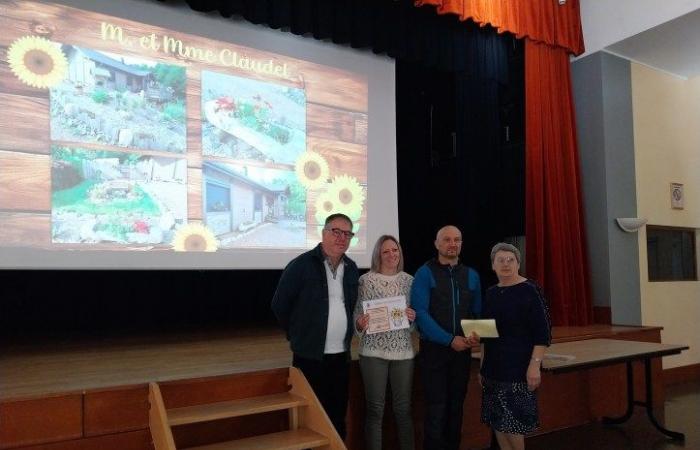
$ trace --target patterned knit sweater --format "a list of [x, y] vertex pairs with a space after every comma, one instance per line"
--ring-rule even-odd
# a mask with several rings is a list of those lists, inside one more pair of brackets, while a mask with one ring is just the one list
[[[414, 357], [414, 353], [411, 336], [414, 325], [409, 328], [368, 335], [355, 329], [360, 341], [359, 350], [360, 355], [371, 357], [375, 357], [393, 360], [410, 359]], [[407, 301], [407, 305], [410, 305], [410, 293], [413, 277], [405, 272], [400, 272], [394, 275], [385, 275], [375, 272], [368, 272], [359, 278], [359, 292], [357, 304], [354, 313], [353, 323], [356, 323], [358, 317], [363, 314], [362, 302], [367, 300], [404, 295]]]

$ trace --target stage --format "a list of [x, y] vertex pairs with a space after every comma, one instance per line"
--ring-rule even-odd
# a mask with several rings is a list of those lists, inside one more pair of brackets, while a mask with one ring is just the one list
[[[202, 331], [102, 338], [90, 337], [63, 338], [54, 340], [44, 339], [38, 342], [3, 343], [0, 349], [0, 399], [28, 398], [53, 394], [161, 381], [198, 378], [290, 366], [292, 356], [282, 330], [270, 326], [259, 329], [244, 329], [212, 332]], [[651, 327], [637, 327], [594, 325], [586, 327], [553, 327], [553, 338], [557, 342], [624, 335], [641, 331], [649, 331]], [[356, 338], [353, 342], [353, 358], [357, 359]]]
[[[110, 450], [120, 448], [147, 449], [149, 445], [147, 383], [153, 381], [163, 382], [173, 398], [187, 396], [192, 386], [221, 385], [262, 385], [251, 372], [261, 371], [262, 377], [279, 378], [278, 369], [290, 366], [292, 356], [283, 332], [275, 327], [218, 331], [194, 331], [153, 335], [113, 336], [108, 338], [78, 337], [29, 342], [3, 343], [0, 356], [0, 449], [25, 447], [29, 450], [38, 450], [40, 444], [56, 443], [56, 449], [71, 448]], [[543, 374], [543, 387], [540, 394], [542, 432], [588, 423], [607, 415], [620, 415], [626, 408], [624, 364], [573, 372], [561, 375]], [[594, 325], [586, 327], [554, 327], [553, 334], [556, 343], [601, 338], [654, 342], [660, 342], [660, 328]], [[472, 364], [471, 386], [465, 403], [464, 448], [483, 448], [488, 444], [489, 432], [479, 421], [480, 391], [475, 389], [478, 364]], [[355, 361], [352, 366], [348, 420], [347, 448], [363, 448], [364, 395], [358, 366]], [[418, 370], [414, 382], [414, 416], [417, 438], [422, 436], [422, 394]], [[654, 403], [662, 406], [664, 397], [660, 358], [654, 358], [653, 365]], [[385, 415], [387, 449], [395, 445], [390, 406]], [[228, 423], [221, 429], [244, 428], [249, 425]], [[183, 433], [183, 439], [202, 433], [201, 429]], [[644, 387], [642, 382], [635, 390], [642, 396]], [[216, 394], [209, 401], [217, 401]], [[356, 342], [353, 353], [356, 360]]]
[[283, 332], [277, 328], [251, 329], [209, 332], [203, 331], [103, 338], [87, 337], [66, 338], [36, 343], [3, 344], [0, 348], [0, 399], [29, 398], [53, 394], [128, 385], [141, 384], [149, 382], [206, 377], [290, 366], [291, 354]]

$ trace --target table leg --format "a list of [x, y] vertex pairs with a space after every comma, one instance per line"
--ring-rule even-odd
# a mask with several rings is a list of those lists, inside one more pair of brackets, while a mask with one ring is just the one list
[[645, 378], [646, 390], [646, 402], [644, 402], [649, 420], [659, 431], [675, 440], [685, 440], [685, 435], [682, 433], [669, 430], [658, 423], [654, 415], [653, 406], [653, 388], [652, 383], [651, 362], [651, 358], [645, 358], [644, 361]]
[[631, 360], [626, 363], [627, 369], [627, 410], [624, 415], [615, 418], [603, 417], [603, 424], [620, 424], [626, 422], [632, 416], [633, 410], [635, 405], [644, 406], [650, 421], [655, 428], [672, 439], [681, 441], [685, 440], [685, 434], [669, 430], [659, 424], [654, 415], [653, 404], [653, 391], [651, 367], [651, 358], [644, 358], [644, 366], [646, 394], [646, 400], [643, 402], [635, 402], [634, 397], [633, 368]]
[[627, 409], [625, 413], [621, 416], [617, 417], [603, 417], [602, 421], [605, 424], [620, 424], [625, 422], [630, 419], [633, 413], [635, 403], [634, 400], [634, 392], [633, 367], [631, 361], [627, 361], [626, 363], [627, 391]]

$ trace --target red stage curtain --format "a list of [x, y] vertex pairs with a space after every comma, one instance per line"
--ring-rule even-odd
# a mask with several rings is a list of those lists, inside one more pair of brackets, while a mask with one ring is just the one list
[[416, 7], [427, 4], [436, 6], [439, 14], [458, 14], [462, 20], [471, 19], [478, 23], [493, 26], [501, 32], [510, 32], [526, 40], [525, 69], [526, 113], [526, 261], [527, 275], [542, 284], [551, 304], [552, 320], [555, 325], [587, 325], [593, 322], [580, 181], [579, 165], [568, 53], [581, 54], [584, 50], [578, 0], [569, 0], [562, 6], [555, 0], [415, 0]]
[[511, 32], [519, 38], [527, 37], [532, 40], [564, 48], [569, 52], [578, 55], [584, 52], [584, 47], [579, 8], [579, 0], [567, 0], [565, 4], [560, 5], [557, 0], [415, 0], [415, 6], [430, 5], [436, 6], [438, 13], [443, 14], [449, 13], [458, 15], [461, 20], [471, 19], [480, 24], [492, 26], [501, 32]]
[[555, 325], [587, 325], [593, 322], [583, 211], [574, 109], [572, 97], [569, 57], [565, 49], [527, 40], [525, 45], [526, 187], [526, 262], [527, 274], [542, 284], [551, 304], [552, 319]]

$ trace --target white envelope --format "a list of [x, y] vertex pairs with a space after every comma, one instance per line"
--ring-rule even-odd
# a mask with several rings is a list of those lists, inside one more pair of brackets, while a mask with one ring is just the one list
[[479, 320], [461, 320], [461, 325], [465, 336], [469, 336], [473, 331], [481, 337], [492, 338], [499, 337], [496, 325], [495, 319], [483, 319]]

